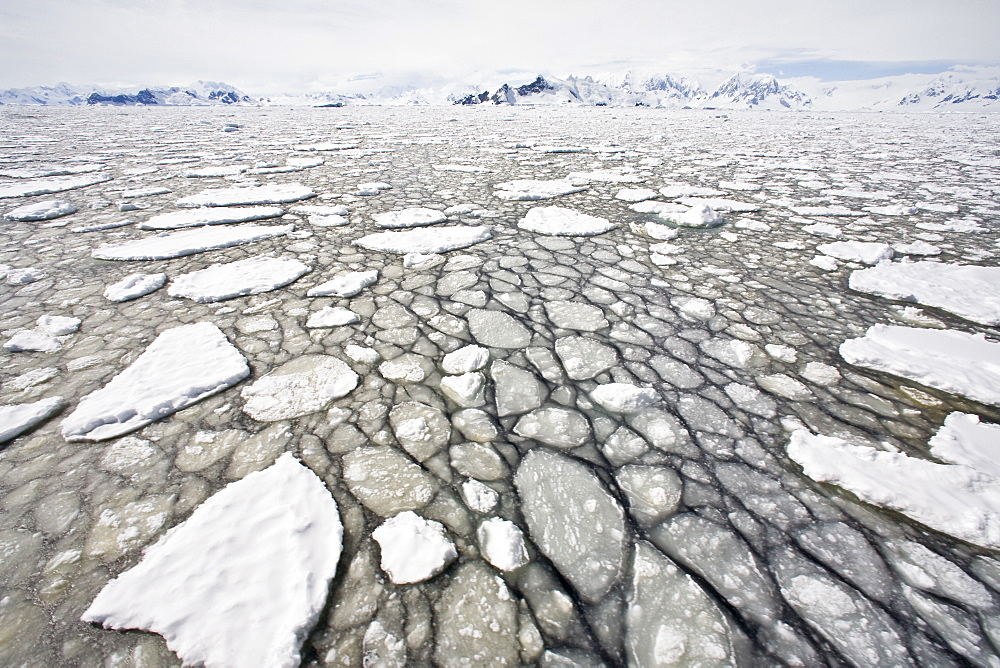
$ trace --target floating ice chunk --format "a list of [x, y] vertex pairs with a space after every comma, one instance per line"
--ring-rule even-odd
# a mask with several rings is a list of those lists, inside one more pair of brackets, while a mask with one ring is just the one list
[[182, 409], [235, 384], [251, 374], [246, 359], [228, 340], [218, 327], [210, 323], [204, 322], [172, 328], [162, 332], [134, 362], [102, 388], [85, 396], [73, 412], [62, 423], [62, 435], [69, 441], [98, 441], [123, 435]]
[[517, 600], [505, 583], [485, 564], [477, 561], [458, 565], [447, 587], [441, 594], [434, 607], [436, 634], [434, 665], [447, 666], [481, 666], [513, 667], [523, 665], [520, 637], [524, 634], [525, 624], [519, 621], [519, 608]]
[[343, 349], [346, 355], [355, 362], [367, 364], [373, 364], [378, 361], [381, 357], [378, 352], [371, 348], [350, 344]]
[[480, 370], [488, 363], [490, 356], [488, 349], [473, 345], [467, 345], [446, 355], [442, 361], [442, 370], [448, 374], [461, 374]]
[[588, 172], [571, 172], [565, 179], [575, 184], [583, 185], [592, 182], [619, 183], [641, 183], [644, 179], [640, 176], [626, 169], [622, 168], [620, 169], [611, 169], [595, 170]]
[[140, 563], [107, 584], [80, 619], [115, 629], [141, 629], [160, 633], [185, 665], [228, 666], [299, 666], [300, 647], [321, 613], [342, 551], [342, 531], [337, 505], [321, 480], [286, 452], [273, 466], [235, 481], [200, 505], [186, 521], [173, 529], [145, 553]]
[[75, 213], [78, 209], [73, 203], [63, 200], [48, 200], [19, 207], [4, 214], [5, 218], [15, 221], [28, 222], [49, 220]]
[[945, 223], [937, 223], [925, 222], [917, 223], [916, 227], [922, 229], [935, 232], [954, 232], [977, 233], [986, 233], [990, 231], [989, 228], [980, 225], [978, 221], [972, 220], [959, 220]]
[[772, 418], [776, 415], [777, 405], [772, 399], [763, 394], [756, 388], [734, 382], [723, 387], [726, 393], [740, 409], [767, 418]]
[[176, 202], [177, 206], [185, 207], [216, 206], [231, 206], [288, 203], [315, 197], [316, 193], [311, 188], [295, 183], [286, 183], [257, 186], [209, 189], [197, 194], [182, 198]]
[[989, 340], [982, 334], [975, 335], [949, 330], [944, 331], [879, 324], [871, 327], [863, 337], [845, 341], [840, 347], [840, 354], [849, 363], [904, 377], [933, 388], [960, 395], [988, 404], [1000, 405], [1000, 343]]
[[10, 183], [0, 185], [0, 199], [18, 197], [25, 197], [52, 194], [103, 183], [111, 180], [112, 176], [105, 174], [89, 174], [80, 176], [65, 176]]
[[54, 378], [59, 375], [59, 369], [55, 367], [42, 367], [44, 368], [33, 369], [22, 374], [4, 383], [4, 388], [11, 389], [23, 390], [34, 387]]
[[567, 179], [545, 180], [520, 179], [511, 181], [494, 184], [494, 195], [502, 199], [516, 201], [534, 201], [554, 198], [558, 196], [585, 191], [587, 186], [578, 186]]
[[616, 365], [618, 361], [618, 356], [614, 349], [593, 339], [579, 336], [557, 338], [555, 345], [555, 351], [571, 380], [586, 380], [592, 378]]
[[39, 330], [53, 336], [61, 336], [74, 333], [79, 330], [81, 323], [81, 318], [62, 316], [43, 315], [39, 317], [36, 323]]
[[354, 245], [370, 250], [403, 255], [413, 253], [425, 254], [440, 253], [465, 248], [491, 239], [493, 235], [489, 228], [484, 226], [451, 226], [431, 229], [417, 229], [400, 232], [385, 232], [368, 235], [353, 242]]
[[366, 271], [348, 272], [340, 274], [331, 280], [312, 288], [307, 292], [307, 296], [314, 297], [334, 296], [346, 298], [356, 296], [365, 288], [377, 282], [379, 274], [378, 269]]
[[[90, 173], [104, 169], [105, 165], [97, 164], [70, 165], [66, 164], [52, 164], [43, 166], [15, 168], [0, 170], [0, 176], [17, 179], [34, 179], [55, 176], [65, 176]], [[124, 170], [127, 175], [130, 170]]]
[[608, 383], [599, 386], [590, 392], [590, 397], [599, 405], [609, 412], [626, 414], [637, 412], [648, 406], [655, 404], [659, 399], [658, 393], [650, 388], [642, 388], [626, 383]]
[[127, 276], [120, 281], [107, 287], [104, 292], [104, 297], [113, 302], [122, 302], [132, 300], [151, 293], [160, 288], [166, 283], [167, 277], [165, 273], [149, 274], [138, 273]]
[[1000, 480], [1000, 424], [981, 424], [979, 416], [954, 412], [947, 416], [943, 425], [929, 441], [930, 450], [932, 455], [943, 461], [968, 466], [994, 477]]
[[530, 344], [531, 334], [527, 328], [505, 312], [479, 309], [471, 309], [467, 315], [470, 332], [476, 341], [484, 346], [513, 349], [523, 348]]
[[411, 353], [405, 353], [384, 362], [379, 366], [379, 371], [386, 379], [401, 383], [417, 383], [423, 381], [429, 372], [430, 363], [422, 356]]
[[761, 185], [754, 183], [742, 181], [719, 181], [719, 187], [731, 190], [735, 190], [745, 192], [755, 192], [763, 189]]
[[248, 170], [248, 167], [239, 165], [227, 165], [223, 166], [210, 166], [181, 172], [181, 176], [191, 178], [203, 178], [236, 176]]
[[350, 213], [347, 205], [297, 205], [289, 208], [289, 213], [307, 216], [346, 216]]
[[471, 372], [458, 375], [447, 376], [440, 381], [440, 389], [446, 396], [461, 407], [477, 407], [486, 404], [485, 391], [485, 378], [481, 372]]
[[788, 363], [793, 363], [797, 361], [797, 351], [793, 348], [780, 344], [766, 344], [764, 348], [767, 354], [771, 357], [780, 361]]
[[542, 449], [533, 449], [522, 459], [515, 477], [515, 484], [522, 501], [522, 509], [533, 541], [587, 602], [600, 601], [620, 579], [624, 568], [627, 539], [623, 510], [591, 469], [577, 460]]
[[591, 436], [591, 430], [589, 422], [584, 415], [575, 410], [559, 407], [545, 407], [534, 410], [520, 418], [514, 427], [514, 432], [523, 437], [533, 439], [551, 446], [568, 449], [580, 446], [587, 442]]
[[439, 171], [464, 172], [469, 173], [492, 173], [493, 170], [483, 167], [473, 165], [457, 164], [433, 164], [432, 169]]
[[829, 386], [837, 384], [842, 376], [835, 367], [819, 362], [812, 361], [806, 364], [800, 375], [804, 378], [815, 384], [823, 386]]
[[172, 192], [169, 188], [152, 186], [143, 188], [127, 189], [122, 192], [121, 197], [124, 199], [133, 199], [168, 194]]
[[995, 326], [1000, 325], [1000, 268], [970, 265], [959, 265], [937, 262], [883, 262], [872, 268], [855, 271], [850, 276], [849, 285], [852, 289], [896, 300], [911, 301], [945, 310], [968, 320], [982, 324]]
[[389, 420], [395, 437], [406, 451], [418, 461], [423, 462], [435, 454], [448, 443], [451, 436], [451, 424], [443, 412], [436, 408], [417, 402], [405, 402], [394, 406], [389, 415]]
[[438, 522], [423, 518], [411, 511], [405, 511], [384, 522], [372, 532], [372, 536], [379, 544], [381, 552], [381, 566], [394, 584], [407, 584], [425, 581], [442, 571], [446, 565], [458, 556], [453, 544], [447, 537], [444, 527]]
[[31, 429], [62, 409], [66, 405], [62, 397], [57, 396], [29, 403], [0, 406], [0, 443], [3, 443]]
[[546, 207], [535, 207], [529, 210], [525, 217], [517, 224], [519, 228], [540, 234], [556, 236], [593, 236], [602, 234], [616, 228], [616, 224], [610, 222], [606, 219], [582, 213], [568, 208], [553, 206]]
[[358, 448], [344, 455], [343, 478], [352, 494], [371, 511], [383, 517], [391, 516], [406, 510], [416, 510], [430, 502], [437, 492], [437, 485], [432, 477], [397, 448], [385, 446]]
[[37, 330], [26, 330], [17, 333], [4, 344], [4, 349], [13, 352], [44, 352], [49, 353], [59, 351], [62, 347], [62, 343], [51, 334]]
[[242, 390], [241, 395], [245, 402], [243, 411], [256, 420], [268, 422], [290, 419], [323, 410], [334, 400], [347, 395], [357, 387], [360, 378], [347, 364], [335, 357], [324, 355], [305, 355], [293, 359], [267, 374]]
[[324, 328], [337, 327], [360, 322], [360, 317], [352, 311], [343, 307], [327, 307], [311, 314], [306, 323], [306, 328]]
[[897, 243], [892, 246], [896, 254], [924, 256], [934, 256], [942, 254], [942, 249], [924, 241], [918, 240], [911, 243]]
[[659, 190], [661, 195], [667, 198], [672, 199], [695, 196], [704, 197], [711, 197], [724, 194], [722, 191], [716, 189], [691, 185], [682, 183], [673, 183]]
[[843, 231], [837, 226], [826, 223], [814, 223], [814, 224], [803, 227], [802, 231], [819, 236], [834, 239], [840, 239], [843, 235]]
[[47, 275], [44, 271], [36, 267], [20, 268], [11, 268], [6, 265], [1, 265], [6, 268], [4, 272], [8, 284], [17, 285], [25, 285], [39, 281]]
[[704, 211], [706, 208], [713, 213], [717, 211], [744, 213], [755, 212], [761, 208], [759, 204], [750, 203], [727, 199], [719, 198], [683, 197], [676, 201], [685, 206], [691, 207], [691, 209]]
[[440, 211], [424, 207], [413, 207], [406, 209], [375, 214], [372, 215], [377, 227], [384, 228], [407, 228], [425, 226], [447, 221], [447, 216]]
[[825, 271], [833, 271], [837, 269], [840, 263], [835, 258], [824, 255], [818, 255], [810, 259], [809, 263], [816, 267]]
[[881, 215], [890, 215], [894, 216], [905, 215], [912, 215], [917, 213], [917, 209], [914, 207], [897, 204], [898, 205], [878, 206], [869, 206], [863, 207], [864, 211]]
[[[931, 528], [987, 548], [997, 549], [1000, 545], [1000, 480], [987, 473], [962, 464], [940, 464], [899, 453], [881, 451], [868, 447], [856, 446], [838, 438], [816, 435], [800, 429], [793, 432], [788, 447], [788, 456], [801, 465], [809, 478], [842, 486], [867, 502], [893, 509]], [[943, 446], [947, 439], [962, 438], [962, 431], [950, 428], [940, 441]], [[944, 452], [968, 461], [961, 445], [956, 449], [945, 446]], [[994, 436], [981, 427], [979, 432], [988, 438]]]
[[713, 318], [716, 314], [714, 303], [704, 298], [694, 297], [676, 297], [671, 300], [671, 305], [681, 313], [690, 317], [702, 320], [707, 320]]
[[382, 182], [370, 182], [359, 184], [355, 193], [360, 196], [375, 196], [386, 190], [393, 189], [390, 184]]
[[495, 394], [498, 416], [502, 417], [525, 413], [537, 408], [543, 404], [548, 395], [548, 388], [531, 372], [501, 360], [495, 360], [491, 366], [490, 372], [495, 384]]
[[430, 268], [445, 263], [445, 256], [435, 253], [428, 254], [414, 253], [406, 253], [403, 258], [403, 266], [407, 268], [413, 268], [421, 270]]
[[817, 250], [827, 255], [844, 261], [857, 262], [870, 265], [874, 265], [893, 256], [893, 248], [887, 244], [871, 242], [843, 241], [818, 245]]
[[847, 217], [860, 217], [864, 215], [863, 213], [854, 211], [842, 206], [794, 206], [789, 209], [798, 215], [805, 216]]
[[601, 308], [592, 305], [567, 301], [555, 300], [545, 302], [544, 308], [549, 319], [556, 327], [581, 331], [593, 332], [610, 326]]
[[627, 188], [618, 191], [614, 198], [628, 202], [639, 202], [651, 199], [657, 197], [658, 193], [654, 190], [645, 188]]
[[629, 502], [629, 512], [643, 527], [650, 527], [658, 523], [675, 512], [679, 506], [683, 487], [680, 477], [670, 468], [662, 466], [625, 465], [614, 474], [618, 484], [625, 493]]
[[744, 369], [754, 365], [755, 361], [760, 357], [761, 351], [757, 346], [745, 341], [718, 337], [706, 340], [699, 344], [699, 348], [708, 355], [733, 368]]
[[93, 250], [91, 254], [94, 258], [109, 260], [159, 260], [173, 258], [250, 243], [288, 234], [295, 230], [294, 225], [268, 226], [247, 225], [214, 227], [209, 226], [170, 233], [166, 233], [117, 244], [104, 245]]
[[632, 570], [633, 574], [628, 596], [629, 607], [625, 615], [625, 645], [630, 665], [646, 666], [688, 665], [693, 666], [727, 666], [736, 665], [728, 621], [712, 600], [693, 579], [646, 542], [640, 541], [636, 546]]
[[215, 302], [242, 296], [264, 293], [290, 284], [311, 270], [309, 266], [295, 259], [282, 257], [255, 256], [247, 259], [233, 262], [213, 265], [207, 268], [175, 277], [168, 288], [168, 294], [177, 297], [184, 297], [200, 303]]
[[521, 530], [514, 523], [501, 518], [495, 517], [484, 521], [477, 531], [477, 535], [481, 550], [485, 559], [493, 566], [503, 571], [513, 571], [526, 563], [528, 556]]
[[209, 225], [240, 223], [280, 217], [286, 212], [281, 207], [258, 206], [256, 207], [230, 208], [198, 208], [155, 215], [147, 220], [138, 224], [138, 228], [149, 230], [176, 229]]
[[773, 394], [787, 398], [794, 401], [807, 401], [815, 398], [811, 391], [803, 384], [790, 376], [783, 374], [775, 374], [756, 377], [756, 381], [761, 388]]
[[451, 417], [454, 425], [465, 439], [475, 442], [484, 443], [496, 440], [499, 435], [499, 430], [488, 413], [474, 408], [456, 411]]
[[[666, 241], [676, 239], [680, 233], [676, 228], [661, 224], [652, 222], [644, 222], [640, 228], [641, 232], [654, 239], [662, 241]], [[652, 249], [651, 252], [659, 252]]]
[[915, 204], [916, 208], [934, 212], [955, 214], [959, 212], [959, 206], [955, 204], [945, 204], [933, 202], [922, 201]]
[[469, 479], [462, 483], [461, 491], [463, 499], [468, 507], [476, 512], [485, 513], [491, 512], [496, 505], [499, 499], [499, 494], [494, 490], [485, 484], [475, 479]]
[[663, 220], [673, 221], [675, 217], [683, 214], [689, 210], [689, 207], [675, 203], [668, 203], [656, 201], [643, 201], [632, 205], [628, 208], [638, 213], [655, 215]]

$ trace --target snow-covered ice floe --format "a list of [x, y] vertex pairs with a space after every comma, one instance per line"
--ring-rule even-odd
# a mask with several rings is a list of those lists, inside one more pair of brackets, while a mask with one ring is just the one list
[[423, 518], [411, 511], [405, 511], [387, 520], [372, 532], [372, 537], [380, 545], [382, 567], [394, 584], [409, 584], [427, 580], [443, 570], [445, 566], [458, 556], [453, 543], [449, 540], [441, 523]]
[[334, 400], [347, 395], [357, 387], [360, 378], [343, 360], [327, 355], [303, 355], [295, 358], [260, 378], [242, 390], [241, 395], [245, 402], [243, 409], [248, 415], [259, 421], [270, 422], [294, 418], [324, 409]]
[[494, 184], [494, 195], [502, 199], [513, 201], [532, 201], [550, 199], [555, 197], [584, 191], [588, 187], [577, 185], [567, 179], [546, 180], [518, 179], [516, 180]]
[[239, 208], [198, 208], [155, 215], [137, 225], [140, 229], [153, 230], [174, 229], [222, 224], [239, 223], [281, 217], [285, 212], [283, 208], [270, 206], [258, 206]]
[[681, 227], [698, 228], [706, 228], [715, 227], [722, 224], [725, 220], [707, 203], [693, 203], [689, 206], [683, 204], [652, 201], [644, 201], [631, 205], [630, 209], [638, 213], [652, 214], [663, 220]]
[[261, 226], [250, 224], [231, 227], [225, 226], [218, 227], [208, 226], [170, 233], [164, 233], [118, 244], [109, 244], [94, 249], [91, 254], [94, 258], [109, 260], [157, 260], [173, 258], [250, 243], [285, 235], [290, 233], [296, 228], [293, 224], [274, 226]]
[[898, 511], [931, 528], [983, 547], [1000, 549], [1000, 473], [996, 458], [1000, 453], [1000, 425], [981, 424], [977, 416], [953, 412], [930, 442], [930, 455], [947, 463], [942, 464], [896, 452], [888, 452], [853, 444], [839, 438], [812, 434], [805, 430], [794, 431], [788, 446], [788, 455], [803, 467], [804, 472], [813, 479], [838, 485], [870, 503]]
[[198, 194], [185, 197], [177, 200], [176, 205], [184, 207], [197, 207], [206, 206], [210, 207], [227, 206], [274, 204], [294, 202], [314, 197], [316, 193], [309, 187], [295, 183], [255, 186], [208, 189]]
[[855, 271], [850, 275], [849, 284], [852, 289], [896, 300], [911, 301], [945, 310], [968, 320], [982, 324], [995, 326], [1000, 325], [1000, 268], [992, 267], [931, 262], [881, 262], [876, 267]]
[[219, 328], [211, 323], [202, 322], [176, 327], [162, 332], [134, 362], [102, 388], [85, 396], [70, 415], [62, 421], [62, 435], [69, 441], [99, 441], [123, 435], [184, 408], [233, 385], [250, 375], [250, 369], [245, 358], [228, 340]]
[[106, 584], [80, 619], [114, 629], [140, 629], [160, 633], [185, 665], [247, 667], [263, 666], [290, 667], [300, 665], [300, 648], [324, 607], [342, 549], [342, 526], [337, 505], [322, 481], [287, 452], [270, 467], [231, 483], [199, 506], [186, 521], [166, 533], [159, 542], [147, 549], [140, 563]]
[[60, 397], [56, 396], [34, 402], [0, 406], [0, 444], [13, 438], [39, 424], [60, 410], [65, 406], [65, 401]]
[[447, 221], [447, 216], [440, 211], [424, 207], [412, 207], [400, 210], [374, 214], [372, 215], [377, 227], [389, 229], [419, 227]]
[[347, 298], [357, 295], [365, 288], [377, 282], [379, 273], [377, 269], [368, 271], [348, 272], [339, 274], [332, 279], [312, 288], [307, 292], [307, 296], [314, 297], [334, 296]]
[[198, 302], [215, 302], [242, 296], [263, 293], [288, 285], [312, 270], [309, 266], [295, 259], [283, 257], [256, 256], [235, 262], [216, 264], [201, 270], [178, 276], [173, 280], [168, 288], [168, 295], [188, 298]]
[[982, 334], [973, 335], [951, 330], [937, 330], [878, 324], [869, 328], [865, 336], [845, 341], [839, 348], [841, 356], [849, 363], [906, 378], [932, 388], [959, 395], [988, 404], [1000, 405], [1000, 343], [989, 340]]
[[136, 273], [128, 276], [106, 288], [104, 292], [104, 297], [113, 302], [123, 302], [135, 299], [149, 294], [162, 287], [168, 281], [165, 273], [148, 274]]
[[49, 220], [75, 213], [78, 209], [72, 202], [61, 200], [49, 200], [22, 206], [5, 213], [3, 217], [11, 220], [24, 222], [43, 221]]
[[817, 250], [824, 254], [841, 260], [870, 265], [874, 265], [884, 260], [892, 258], [894, 253], [893, 249], [890, 245], [882, 243], [853, 241], [838, 241], [817, 246]]
[[0, 199], [8, 198], [33, 196], [51, 194], [90, 186], [110, 181], [112, 176], [105, 174], [88, 174], [80, 176], [62, 176], [4, 184], [0, 185]]
[[465, 248], [493, 238], [491, 230], [485, 226], [452, 226], [430, 229], [417, 229], [400, 232], [385, 232], [368, 235], [353, 242], [356, 246], [375, 251], [398, 254], [435, 254]]
[[592, 236], [605, 233], [618, 227], [606, 219], [586, 214], [567, 208], [555, 206], [535, 207], [529, 210], [525, 217], [518, 223], [518, 227], [539, 234], [557, 236]]

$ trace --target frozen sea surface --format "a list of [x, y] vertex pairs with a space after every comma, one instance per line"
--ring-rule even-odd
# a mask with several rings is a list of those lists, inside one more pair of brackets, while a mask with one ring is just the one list
[[[0, 108], [0, 213], [22, 212], [0, 221], [0, 335], [45, 344], [0, 350], [0, 491], [0, 665], [175, 665], [195, 662], [251, 640], [280, 648], [281, 663], [311, 665], [997, 665], [1000, 661], [1000, 576], [996, 454], [1000, 396], [995, 289], [1000, 221], [997, 118], [988, 115], [798, 114], [650, 110], [483, 108], [464, 109]], [[328, 506], [329, 544], [314, 541], [319, 500]], [[296, 550], [240, 549], [278, 535]], [[83, 619], [142, 629], [119, 634]], [[264, 607], [250, 598], [273, 585]], [[153, 587], [173, 587], [172, 606]]]

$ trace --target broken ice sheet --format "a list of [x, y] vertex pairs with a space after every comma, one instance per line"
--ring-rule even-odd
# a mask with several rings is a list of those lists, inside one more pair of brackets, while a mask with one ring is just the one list
[[174, 278], [167, 290], [169, 295], [187, 298], [201, 303], [221, 301], [237, 297], [263, 293], [288, 285], [312, 270], [309, 266], [293, 258], [258, 256], [243, 260], [227, 263], [218, 264]]
[[345, 396], [356, 388], [360, 378], [348, 365], [336, 357], [325, 355], [305, 355], [295, 358], [260, 378], [242, 390], [241, 395], [245, 402], [243, 410], [256, 420], [270, 422], [294, 418], [324, 409], [335, 399]]
[[295, 229], [294, 225], [259, 226], [250, 224], [235, 226], [208, 226], [142, 238], [117, 244], [107, 244], [94, 249], [91, 254], [94, 258], [109, 260], [157, 260], [181, 257], [211, 250], [215, 250], [259, 241], [289, 234]]
[[210, 396], [251, 375], [245, 358], [228, 340], [218, 327], [210, 323], [204, 322], [173, 328], [162, 332], [134, 362], [102, 388], [85, 396], [70, 415], [62, 421], [62, 434], [67, 441], [102, 440], [126, 434]]
[[82, 615], [82, 620], [101, 624], [107, 628], [148, 630], [163, 635], [168, 645], [186, 665], [225, 666], [299, 666], [300, 648], [324, 606], [341, 552], [342, 527], [337, 504], [320, 479], [287, 452], [271, 467], [234, 482], [200, 505], [185, 522], [167, 532], [159, 542], [147, 549], [140, 563], [108, 583]]
[[416, 229], [399, 232], [386, 232], [371, 234], [354, 241], [354, 245], [370, 250], [403, 255], [408, 254], [434, 254], [465, 248], [489, 240], [493, 235], [489, 228], [482, 226], [452, 226], [430, 229]]
[[405, 511], [382, 523], [372, 534], [373, 539], [379, 543], [381, 554], [381, 566], [394, 584], [411, 584], [429, 579], [444, 569], [446, 565], [458, 556], [453, 544], [447, 537], [444, 527], [441, 523], [423, 518], [411, 511]]

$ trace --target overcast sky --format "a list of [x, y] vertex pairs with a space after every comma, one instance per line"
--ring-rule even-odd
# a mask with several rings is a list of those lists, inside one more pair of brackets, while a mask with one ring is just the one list
[[360, 88], [412, 81], [432, 82], [431, 75], [483, 85], [543, 72], [559, 76], [639, 69], [710, 75], [711, 70], [735, 71], [746, 67], [795, 77], [812, 72], [825, 79], [865, 77], [901, 71], [941, 71], [954, 64], [1000, 64], [1000, 0], [405, 0], [0, 0], [0, 88], [57, 83], [181, 85], [200, 79], [225, 81], [257, 95], [338, 88]]

